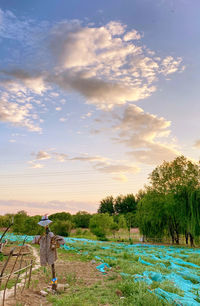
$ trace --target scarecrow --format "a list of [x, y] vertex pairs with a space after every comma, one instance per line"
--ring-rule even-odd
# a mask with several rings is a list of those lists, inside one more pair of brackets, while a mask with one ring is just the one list
[[41, 266], [51, 265], [52, 275], [52, 280], [51, 282], [53, 291], [54, 290], [56, 290], [57, 286], [57, 280], [55, 272], [55, 267], [54, 262], [56, 261], [57, 257], [57, 251], [56, 249], [61, 245], [65, 243], [64, 238], [60, 236], [54, 235], [54, 233], [50, 231], [49, 226], [49, 224], [53, 222], [52, 221], [48, 219], [48, 215], [44, 215], [46, 216], [43, 216], [40, 222], [38, 222], [39, 225], [45, 228], [45, 232], [41, 235], [36, 236], [33, 241], [32, 243], [39, 244], [40, 246], [40, 262]]

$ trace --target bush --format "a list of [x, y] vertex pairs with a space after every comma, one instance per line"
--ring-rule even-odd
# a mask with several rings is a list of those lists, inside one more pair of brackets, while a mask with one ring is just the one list
[[113, 217], [109, 216], [109, 214], [107, 213], [105, 214], [97, 214], [93, 216], [90, 220], [90, 224], [89, 225], [91, 232], [95, 235], [100, 239], [106, 240], [106, 235], [112, 227], [113, 223]]
[[54, 233], [55, 234], [67, 237], [70, 235], [71, 230], [73, 226], [73, 225], [70, 220], [66, 221], [58, 220], [54, 223], [52, 223], [51, 228], [51, 229]]

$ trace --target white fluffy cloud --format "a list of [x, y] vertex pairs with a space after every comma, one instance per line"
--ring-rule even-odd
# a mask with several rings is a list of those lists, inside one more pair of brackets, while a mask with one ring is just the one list
[[13, 102], [9, 101], [9, 94], [4, 93], [0, 93], [0, 121], [4, 122], [8, 122], [16, 126], [26, 127], [28, 130], [33, 131], [39, 132], [41, 131], [40, 127], [34, 124], [33, 118], [34, 114], [30, 112], [32, 111], [32, 106], [30, 103], [20, 104], [16, 102]]
[[123, 104], [129, 101], [137, 101], [151, 95], [156, 89], [155, 83], [161, 74], [166, 75], [171, 74], [181, 69], [181, 58], [175, 58], [168, 56], [162, 59], [155, 55], [155, 52], [150, 52], [143, 44], [134, 43], [133, 40], [140, 41], [141, 35], [135, 30], [125, 32], [126, 26], [118, 22], [111, 22], [104, 26], [99, 27], [91, 26], [84, 26], [77, 22], [62, 22], [58, 24], [52, 29], [50, 37], [50, 48], [57, 66], [56, 73], [49, 76], [48, 81], [56, 84], [66, 90], [74, 90], [84, 96], [90, 103], [94, 103], [99, 107], [110, 107]]
[[[56, 95], [58, 88], [67, 92], [76, 92], [83, 96], [88, 103], [94, 104], [97, 108], [111, 109], [115, 106], [138, 101], [150, 96], [155, 91], [160, 76], [167, 76], [183, 70], [182, 59], [173, 57], [169, 54], [162, 58], [157, 55], [155, 50], [149, 50], [143, 42], [141, 33], [134, 29], [128, 29], [126, 25], [119, 22], [113, 21], [101, 26], [91, 24], [85, 25], [79, 21], [62, 21], [53, 25], [47, 24], [36, 25], [33, 21], [20, 21], [10, 12], [4, 13], [0, 10], [0, 37], [14, 39], [23, 45], [29, 46], [29, 57], [22, 59], [26, 64], [15, 67], [9, 66], [11, 70], [2, 69], [0, 75], [0, 84], [9, 95], [6, 102], [2, 100], [0, 107], [0, 120], [27, 127], [30, 130], [40, 130], [34, 120], [40, 119], [38, 114], [32, 112], [33, 103], [27, 101], [32, 99], [34, 94], [41, 95], [47, 94], [49, 89]], [[151, 114], [144, 113], [142, 109], [130, 104], [126, 109], [122, 117], [118, 118], [115, 125], [115, 132], [118, 131], [117, 141], [124, 143], [130, 148], [129, 154], [141, 162], [151, 163], [158, 162], [164, 159], [171, 158], [178, 153], [173, 146], [163, 142], [163, 138], [169, 135], [170, 122]], [[57, 153], [52, 154], [45, 152], [52, 158], [62, 161], [68, 160], [68, 156]], [[99, 167], [99, 171], [110, 172], [121, 165], [109, 165]], [[31, 51], [39, 64], [35, 67], [26, 62], [30, 57]], [[61, 116], [60, 121], [64, 122], [67, 118]], [[15, 37], [15, 28], [19, 34]], [[9, 32], [6, 37], [6, 26]], [[17, 102], [12, 101], [17, 96]], [[36, 33], [30, 37], [30, 33]], [[36, 35], [39, 31], [41, 35]], [[38, 29], [42, 27], [43, 31]]]
[[141, 39], [141, 35], [135, 30], [133, 30], [131, 31], [126, 33], [123, 38], [125, 40], [123, 41], [137, 40]]
[[114, 116], [115, 123], [113, 127], [118, 135], [114, 140], [118, 142], [123, 143], [129, 148], [128, 154], [133, 157], [138, 161], [142, 163], [152, 164], [156, 164], [160, 163], [164, 160], [170, 160], [177, 156], [179, 153], [174, 146], [169, 140], [170, 130], [170, 122], [161, 117], [160, 118], [154, 115], [145, 112], [140, 108], [134, 105], [129, 105], [121, 116], [117, 115]]
[[[97, 107], [109, 109], [116, 105], [122, 105], [128, 102], [138, 101], [151, 95], [156, 89], [156, 83], [160, 75], [167, 75], [182, 70], [181, 57], [175, 58], [168, 54], [165, 58], [158, 57], [154, 51], [150, 51], [144, 44], [141, 39], [141, 34], [134, 29], [127, 31], [127, 26], [119, 22], [112, 21], [102, 26], [88, 25], [84, 25], [79, 21], [65, 21], [59, 22], [53, 26], [47, 25], [43, 35], [32, 35], [35, 37], [42, 37], [40, 42], [38, 38], [32, 39], [31, 45], [34, 45], [34, 55], [38, 56], [38, 62], [41, 55], [41, 48], [45, 56], [45, 64], [41, 62], [41, 66], [45, 65], [45, 73], [37, 66], [37, 72], [35, 72], [35, 66], [27, 72], [23, 67], [15, 67], [13, 71], [2, 72], [9, 77], [10, 86], [18, 81], [25, 88], [30, 89], [38, 94], [43, 94], [47, 89], [50, 84], [52, 87], [57, 86], [67, 91], [74, 91], [85, 97], [88, 103], [95, 104]], [[29, 20], [27, 33], [23, 22], [17, 22], [13, 14], [6, 16], [6, 21], [14, 32], [14, 29], [8, 21], [8, 17], [16, 24], [19, 31], [22, 27], [26, 35], [17, 37], [21, 43], [31, 38], [27, 34], [34, 31], [34, 29]], [[38, 26], [35, 25], [35, 33], [38, 33]], [[0, 31], [0, 35], [5, 35], [5, 31]], [[45, 27], [42, 23], [40, 27]], [[10, 35], [13, 39], [15, 35]], [[44, 45], [44, 41], [49, 43]]]

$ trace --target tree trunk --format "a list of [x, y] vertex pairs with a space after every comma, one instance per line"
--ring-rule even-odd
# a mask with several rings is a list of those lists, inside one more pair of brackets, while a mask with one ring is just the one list
[[185, 240], [187, 246], [188, 244], [188, 233], [186, 231], [185, 236]]
[[174, 244], [174, 239], [175, 241], [174, 237], [174, 233], [171, 227], [172, 226], [169, 226], [169, 230], [172, 240], [172, 244]]
[[194, 241], [193, 237], [191, 233], [189, 233], [190, 241], [190, 246], [193, 247], [194, 247]]
[[179, 234], [180, 233], [176, 232], [176, 239], [175, 237], [176, 244], [179, 244]]

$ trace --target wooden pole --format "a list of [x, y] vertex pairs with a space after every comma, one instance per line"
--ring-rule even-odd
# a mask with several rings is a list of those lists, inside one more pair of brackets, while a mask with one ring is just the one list
[[12, 256], [15, 249], [14, 247], [10, 252], [8, 257], [4, 265], [0, 274], [0, 288], [1, 286], [2, 278], [5, 270], [7, 266], [9, 261]]
[[52, 290], [55, 291], [57, 290], [57, 282], [55, 270], [55, 267], [54, 262], [51, 266], [52, 274]]
[[[16, 279], [14, 292], [14, 296], [16, 296], [17, 285], [18, 281], [21, 271], [19, 271]], [[23, 259], [23, 255], [22, 253], [21, 257], [19, 269], [23, 268], [22, 267]]]
[[33, 265], [33, 260], [31, 260], [31, 264], [29, 274], [29, 276], [27, 288], [29, 288], [30, 287], [31, 277]]

